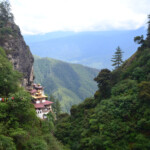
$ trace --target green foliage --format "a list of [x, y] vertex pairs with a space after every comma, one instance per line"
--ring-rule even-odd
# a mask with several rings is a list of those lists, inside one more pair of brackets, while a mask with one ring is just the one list
[[12, 64], [10, 63], [6, 57], [5, 51], [1, 48], [0, 49], [0, 87], [1, 91], [0, 92], [0, 96], [8, 96], [9, 93], [12, 93], [18, 90], [19, 86], [19, 83], [21, 78], [21, 74], [17, 71], [13, 70]]
[[134, 42], [137, 42], [139, 44], [143, 44], [144, 43], [144, 39], [142, 38], [144, 38], [142, 34], [141, 36], [138, 36], [134, 37]]
[[138, 99], [139, 92], [138, 89], [138, 83], [134, 80], [124, 80], [116, 84], [112, 89], [112, 95], [110, 99], [101, 100], [99, 104], [96, 104], [96, 99], [87, 99], [81, 104], [77, 106], [72, 106], [71, 111], [71, 116], [66, 115], [62, 117], [57, 122], [57, 129], [56, 134], [57, 138], [67, 145], [70, 145], [72, 150], [79, 150], [83, 149], [92, 150], [98, 149], [97, 150], [113, 149], [118, 150], [123, 149], [127, 150], [136, 149], [142, 149], [148, 150], [150, 145], [149, 140], [150, 138], [146, 131], [150, 127], [149, 116], [150, 110], [148, 112], [150, 106], [141, 103]]
[[[150, 150], [150, 101], [150, 50], [148, 44], [144, 46], [142, 45], [135, 55], [124, 63], [120, 68], [112, 72], [107, 69], [103, 69], [95, 79], [98, 84], [99, 90], [95, 93], [95, 97], [86, 98], [85, 101], [78, 105], [73, 105], [70, 111], [72, 115], [64, 114], [57, 114], [57, 119], [54, 123], [55, 117], [50, 112], [48, 115], [48, 119], [44, 121], [38, 119], [33, 106], [31, 103], [31, 98], [29, 94], [18, 86], [20, 75], [13, 70], [11, 63], [9, 64], [3, 49], [0, 49], [0, 90], [0, 96], [14, 97], [14, 100], [10, 100], [6, 102], [0, 102], [0, 149], [5, 150], [49, 150], [69, 150], [70, 148], [73, 150], [144, 150]], [[53, 79], [58, 80], [57, 84], [61, 82], [63, 90], [68, 92], [70, 88], [78, 92], [79, 96], [85, 90], [79, 86], [82, 83], [76, 75], [78, 66], [74, 66], [74, 70], [69, 66], [69, 72], [66, 79], [63, 73], [67, 73], [66, 69], [68, 65], [62, 63], [58, 65], [56, 60], [51, 63], [59, 68], [53, 71], [46, 69], [47, 73], [45, 76], [41, 76], [42, 81], [48, 74], [54, 73]], [[147, 37], [144, 43], [149, 43], [149, 27]], [[53, 133], [65, 146], [65, 147], [54, 138]], [[66, 83], [72, 81], [69, 85], [64, 85], [63, 78]], [[52, 82], [53, 87], [59, 86]], [[84, 69], [83, 73], [85, 78], [86, 71]], [[46, 62], [43, 66], [49, 67]], [[56, 125], [56, 129], [54, 128], [54, 124]], [[82, 76], [79, 72], [80, 78]], [[82, 90], [80, 92], [76, 89]], [[55, 108], [57, 111], [57, 104]], [[64, 90], [63, 85], [66, 89]], [[75, 82], [77, 82], [76, 87]]]
[[[14, 97], [14, 99], [8, 99], [8, 101], [2, 102], [0, 100], [0, 149], [3, 150], [27, 150], [31, 149], [34, 150], [52, 150], [50, 149], [59, 150], [66, 149], [53, 137], [52, 132], [54, 132], [54, 118], [50, 117], [50, 113], [48, 116], [48, 120], [42, 121], [37, 118], [35, 110], [33, 105], [31, 102], [31, 98], [30, 94], [20, 87], [20, 83], [19, 83], [21, 75], [17, 71], [13, 70], [12, 64], [9, 62], [3, 49], [1, 47], [0, 50], [0, 97], [4, 97], [9, 98]], [[53, 144], [49, 145], [50, 143], [54, 142]], [[46, 138], [50, 137], [50, 139]]]
[[53, 111], [56, 115], [56, 119], [57, 118], [61, 111], [61, 106], [59, 100], [57, 99], [52, 95], [51, 94], [49, 100], [53, 102], [54, 102], [52, 106], [53, 107]]
[[[128, 59], [125, 65], [122, 66], [123, 73], [122, 71], [121, 78], [123, 79], [128, 78], [136, 80], [139, 82], [144, 81], [149, 80], [150, 64], [150, 50], [149, 48], [145, 48], [141, 50], [136, 52], [136, 53], [133, 60], [129, 60], [133, 58]], [[132, 65], [131, 63], [128, 67], [127, 65], [129, 64], [127, 62], [129, 62], [132, 61]]]
[[2, 59], [2, 57], [6, 58], [7, 57], [5, 52], [3, 48], [1, 46], [0, 49], [0, 55]]
[[[72, 150], [81, 150], [83, 149], [90, 150], [149, 150], [150, 148], [150, 131], [149, 133], [150, 125], [150, 51], [149, 47], [144, 44], [149, 40], [146, 39], [136, 53], [130, 58], [121, 66], [117, 69], [111, 72], [106, 69], [102, 70], [99, 74], [95, 79], [98, 84], [99, 90], [95, 93], [94, 98], [88, 98], [82, 103], [78, 105], [73, 105], [71, 109], [71, 115], [63, 115], [57, 120], [56, 125], [56, 137], [66, 145], [69, 145]], [[106, 92], [112, 90], [109, 96], [105, 98]]]
[[7, 22], [11, 19], [13, 19], [13, 14], [11, 12], [11, 7], [8, 1], [4, 0], [5, 1], [0, 2], [0, 20], [6, 22]]
[[35, 82], [38, 83], [42, 84], [45, 88], [45, 92], [49, 95], [53, 95], [54, 97], [60, 101], [62, 111], [70, 113], [69, 112], [72, 105], [80, 103], [84, 99], [87, 97], [92, 96], [96, 90], [97, 89], [96, 84], [93, 80], [94, 77], [98, 74], [98, 70], [89, 68], [84, 66], [75, 64], [71, 64], [57, 60], [49, 58], [40, 58], [35, 56], [34, 69], [35, 78]]
[[12, 32], [10, 28], [4, 27], [2, 28], [0, 28], [0, 35], [3, 36], [7, 34], [11, 34]]
[[[7, 101], [2, 102], [0, 99], [0, 150], [57, 150], [69, 150], [64, 147], [61, 143], [56, 140], [52, 134], [54, 131], [54, 117], [50, 114], [48, 114], [48, 120], [40, 120], [36, 115], [35, 109], [31, 101], [31, 97], [29, 93], [25, 89], [20, 86], [21, 85], [20, 81], [22, 76], [19, 72], [14, 70], [12, 65], [9, 61], [5, 52], [3, 48], [0, 47], [0, 98], [4, 98], [7, 98]], [[2, 1], [4, 2], [0, 2], [0, 45], [3, 45], [5, 40], [9, 37], [7, 36], [12, 33], [9, 27], [13, 20], [13, 15], [11, 14], [10, 7], [9, 3], [6, 1]]]
[[66, 114], [61, 114], [59, 117], [59, 122], [61, 122], [61, 124], [57, 124], [57, 130], [55, 134], [56, 137], [61, 137], [58, 139], [62, 139], [60, 141], [66, 144], [69, 143], [69, 133], [71, 126], [70, 122], [68, 122], [69, 115], [65, 113]]
[[12, 100], [7, 101], [9, 102], [1, 102], [0, 105], [0, 120], [2, 124], [3, 126], [4, 124], [4, 129], [0, 133], [8, 136], [8, 135], [13, 139], [15, 143], [17, 148], [23, 147], [29, 136], [29, 135], [31, 128], [36, 134], [36, 131], [32, 129], [32, 125], [33, 126], [35, 126], [35, 130], [38, 123], [38, 119], [37, 119], [33, 105], [31, 103], [29, 94], [22, 90], [19, 90], [17, 93], [9, 95], [9, 97], [13, 97], [12, 96], [16, 99]]
[[0, 149], [3, 150], [16, 150], [15, 144], [13, 143], [13, 139], [9, 137], [2, 135], [0, 135]]
[[50, 134], [45, 134], [43, 137], [43, 138], [46, 142], [48, 146], [48, 150], [69, 150], [69, 148], [65, 147], [59, 142], [55, 139], [57, 138], [55, 138]]
[[7, 36], [13, 33], [11, 28], [7, 27], [3, 27], [3, 24], [1, 28], [0, 26], [0, 45], [3, 45], [4, 43], [7, 38]]
[[133, 79], [137, 80], [138, 81], [142, 81], [144, 78], [144, 72], [142, 68], [138, 67], [136, 67], [133, 71], [132, 75]]
[[110, 96], [111, 86], [111, 71], [107, 69], [102, 69], [96, 78], [94, 79], [98, 84], [99, 89], [101, 97], [104, 98], [108, 98]]
[[54, 113], [49, 112], [47, 115], [47, 119], [43, 121], [42, 122], [42, 132], [46, 134], [47, 133], [53, 133], [55, 128], [54, 125], [55, 118], [56, 118]]
[[45, 141], [40, 138], [34, 138], [30, 140], [27, 144], [25, 150], [47, 150], [48, 149], [47, 144]]
[[115, 55], [113, 57], [111, 61], [113, 62], [112, 66], [115, 66], [115, 69], [118, 69], [121, 65], [123, 62], [122, 57], [122, 53], [123, 53], [119, 46], [118, 46], [116, 50]]
[[7, 3], [9, 2], [5, 0], [1, 2], [0, 3], [0, 43], [2, 46], [4, 42], [6, 37], [8, 37], [6, 36], [12, 33], [12, 29], [11, 31], [10, 27], [7, 26], [8, 22], [13, 21], [14, 18], [12, 13], [11, 12], [11, 8], [9, 3]]
[[138, 88], [137, 90], [137, 84], [136, 80], [132, 80], [128, 79], [129, 80], [124, 80], [115, 85], [112, 89], [112, 96], [114, 96], [123, 95], [121, 96], [131, 95], [135, 93], [137, 93]]
[[150, 82], [144, 81], [140, 83], [139, 86], [139, 98], [142, 102], [143, 101], [150, 103]]

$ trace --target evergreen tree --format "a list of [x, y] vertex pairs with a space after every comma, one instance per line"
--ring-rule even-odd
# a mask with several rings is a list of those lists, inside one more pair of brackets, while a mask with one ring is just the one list
[[115, 55], [113, 55], [113, 57], [111, 61], [113, 62], [112, 66], [115, 66], [115, 69], [119, 68], [123, 62], [122, 57], [122, 53], [123, 53], [119, 46], [118, 46], [116, 50]]
[[146, 44], [149, 48], [150, 46], [150, 15], [148, 15], [148, 19], [149, 19], [147, 23], [148, 23], [147, 36], [146, 40]]
[[3, 45], [5, 41], [5, 39], [7, 39], [8, 34], [11, 34], [12, 33], [12, 29], [8, 26], [7, 27], [8, 22], [13, 22], [14, 18], [12, 12], [11, 14], [11, 9], [10, 4], [5, 0], [6, 1], [2, 1], [0, 0], [0, 45]]
[[0, 21], [4, 21], [6, 23], [9, 21], [14, 19], [14, 17], [12, 13], [11, 12], [11, 7], [9, 2], [5, 0], [5, 1], [0, 2]]

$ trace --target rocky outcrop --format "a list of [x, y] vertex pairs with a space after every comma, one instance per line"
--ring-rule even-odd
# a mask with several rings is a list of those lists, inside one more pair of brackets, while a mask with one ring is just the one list
[[4, 39], [0, 46], [2, 46], [6, 52], [7, 55], [9, 60], [11, 61], [15, 69], [22, 73], [23, 75], [22, 85], [25, 87], [27, 87], [31, 85], [33, 81], [34, 77], [33, 72], [33, 65], [34, 59], [31, 53], [29, 48], [26, 44], [21, 34], [19, 27], [13, 22], [9, 22], [7, 25], [7, 29], [8, 27], [11, 31]]

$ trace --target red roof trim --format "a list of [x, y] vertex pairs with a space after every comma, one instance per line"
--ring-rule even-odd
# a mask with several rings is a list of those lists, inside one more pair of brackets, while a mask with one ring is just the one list
[[47, 100], [41, 104], [48, 105], [49, 105], [53, 103], [53, 102]]
[[44, 108], [45, 106], [41, 103], [37, 104], [34, 104], [34, 107], [37, 108]]

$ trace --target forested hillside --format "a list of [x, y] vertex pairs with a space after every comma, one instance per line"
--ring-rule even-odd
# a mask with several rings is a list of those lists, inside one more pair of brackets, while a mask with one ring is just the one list
[[[31, 98], [29, 94], [24, 89], [19, 86], [21, 75], [19, 72], [13, 70], [12, 64], [9, 62], [3, 49], [1, 47], [0, 49], [0, 103], [0, 150], [52, 150], [50, 149], [56, 150], [60, 150], [64, 149], [62, 145], [53, 137], [52, 133], [54, 129], [53, 121], [46, 121], [48, 120], [43, 121], [38, 118], [37, 118], [35, 110], [33, 104], [31, 104]], [[51, 118], [50, 115], [49, 118]]]
[[[54, 137], [52, 133], [54, 132], [54, 123], [53, 125], [54, 118], [50, 113], [48, 116], [48, 120], [40, 120], [36, 115], [35, 109], [31, 101], [31, 97], [27, 91], [21, 86], [21, 82], [24, 77], [23, 74], [15, 70], [13, 65], [8, 59], [8, 55], [6, 55], [6, 50], [10, 57], [12, 51], [19, 57], [20, 53], [19, 53], [22, 49], [18, 52], [18, 45], [12, 41], [19, 41], [18, 35], [10, 27], [11, 24], [14, 24], [9, 3], [6, 1], [0, 2], [0, 44], [3, 45], [4, 41], [8, 47], [8, 43], [5, 41], [8, 41], [7, 36], [11, 37], [11, 42], [15, 45], [16, 49], [5, 49], [0, 46], [0, 150], [60, 150], [65, 149], [62, 144], [57, 141]], [[29, 59], [24, 56], [23, 60], [29, 61]], [[24, 42], [21, 43], [24, 45], [20, 45], [21, 47], [25, 46]], [[16, 62], [16, 69], [18, 66]], [[13, 59], [15, 62], [17, 60]], [[19, 67], [24, 67], [20, 65]], [[28, 70], [25, 71], [28, 73]], [[30, 51], [28, 51], [30, 55]], [[25, 63], [30, 63], [24, 62]]]
[[[69, 109], [72, 104], [77, 104], [72, 106], [69, 114], [65, 113], [60, 114], [57, 105], [53, 103], [53, 111], [57, 110], [56, 114], [52, 113], [47, 113], [47, 119], [43, 120], [39, 119], [36, 115], [35, 109], [31, 101], [31, 96], [24, 87], [21, 87], [21, 82], [24, 78], [24, 74], [14, 69], [18, 67], [14, 57], [12, 64], [8, 59], [12, 52], [19, 57], [20, 51], [13, 49], [14, 47], [19, 48], [18, 45], [27, 48], [24, 42], [13, 43], [15, 41], [19, 41], [18, 34], [11, 27], [16, 27], [12, 16], [10, 5], [7, 0], [5, 1], [0, 1], [0, 87], [0, 150], [84, 150], [150, 150], [150, 14], [148, 24], [147, 36], [144, 40], [143, 34], [134, 38], [134, 42], [140, 45], [136, 53], [124, 62], [121, 61], [122, 50], [118, 47], [116, 52], [112, 59], [114, 70], [112, 71], [106, 68], [101, 70], [97, 76], [97, 70], [52, 59], [35, 57], [35, 73], [36, 78], [35, 82], [38, 82], [45, 86], [45, 90], [48, 95], [52, 94], [58, 98], [61, 102], [63, 109], [69, 111]], [[26, 64], [29, 58], [22, 53], [21, 52], [22, 59], [24, 56], [24, 63]], [[29, 75], [28, 81], [26, 85], [29, 86], [32, 82]], [[78, 104], [80, 102], [86, 97], [92, 95], [93, 92], [93, 96], [85, 99], [82, 103]], [[14, 46], [7, 49], [11, 44]], [[9, 44], [8, 38], [9, 37], [11, 42]], [[26, 53], [30, 53], [29, 48]], [[97, 81], [98, 88], [95, 87]], [[32, 70], [32, 64], [29, 73]], [[93, 77], [96, 83], [93, 83]], [[19, 37], [21, 37], [20, 32], [19, 33]]]
[[97, 76], [99, 70], [76, 64], [72, 64], [57, 60], [49, 58], [42, 58], [35, 56], [34, 69], [35, 78], [35, 82], [38, 83], [42, 84], [45, 88], [45, 90], [46, 94], [55, 96], [60, 102], [63, 111], [65, 112], [69, 112], [71, 107], [73, 104], [77, 104], [81, 102], [87, 97], [88, 97], [92, 96], [97, 89], [96, 83], [92, 80]]
[[143, 36], [138, 36], [134, 38], [134, 41], [141, 45], [138, 49], [136, 53], [119, 67], [111, 72], [110, 70], [106, 69], [102, 69], [99, 74], [95, 79], [97, 83], [99, 88], [95, 94], [93, 98], [88, 98], [81, 104], [72, 106], [71, 111], [71, 115], [65, 114], [60, 115], [56, 125], [57, 126], [56, 137], [73, 150], [150, 150], [150, 20], [148, 29], [147, 38], [143, 40]]

